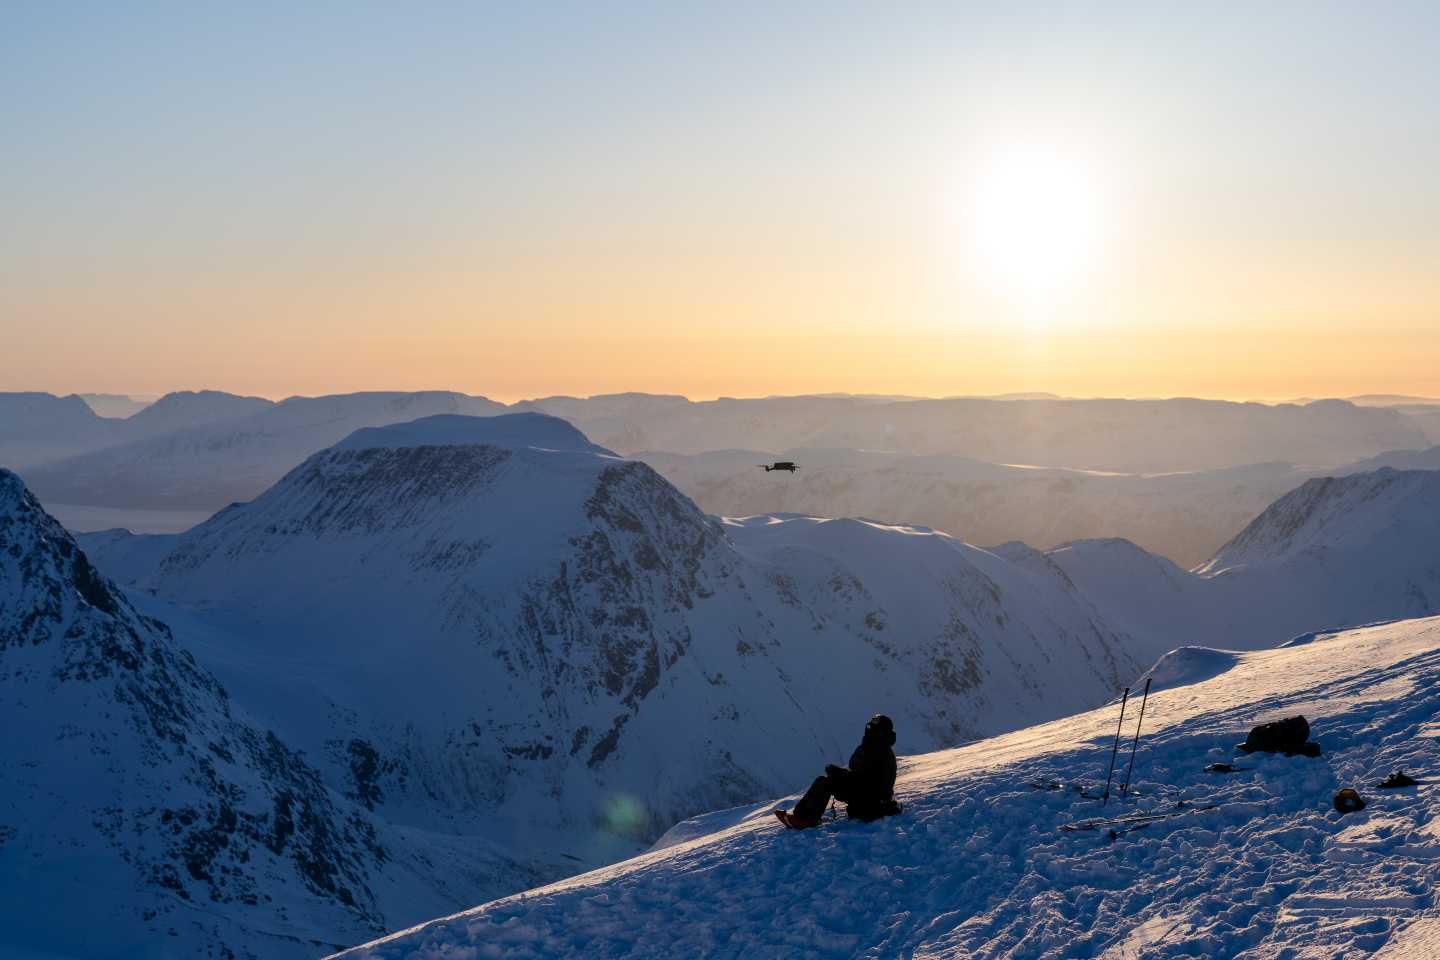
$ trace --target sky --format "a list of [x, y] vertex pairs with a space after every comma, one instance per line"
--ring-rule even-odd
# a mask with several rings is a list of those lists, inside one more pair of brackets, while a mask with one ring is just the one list
[[942, 395], [1044, 390], [1073, 395], [1280, 398], [1377, 392], [1440, 395], [1440, 8], [1433, 3], [1095, 4], [406, 3], [87, 4], [10, 0], [0, 41], [0, 389], [147, 394], [206, 387], [276, 397], [367, 389], [456, 389], [503, 399], [640, 390], [700, 398], [836, 391]]

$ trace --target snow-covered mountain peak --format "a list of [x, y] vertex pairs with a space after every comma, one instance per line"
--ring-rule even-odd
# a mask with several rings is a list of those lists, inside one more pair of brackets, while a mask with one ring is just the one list
[[[626, 534], [659, 535], [652, 520], [663, 517], [684, 526], [686, 543], [719, 542], [718, 528], [646, 465], [620, 459], [591, 443], [563, 419], [528, 413], [495, 417], [439, 415], [394, 425], [357, 430], [340, 443], [311, 456], [253, 502], [233, 506], [180, 538], [177, 550], [162, 563], [160, 590], [201, 602], [249, 594], [248, 587], [205, 579], [207, 570], [218, 576], [237, 576], [249, 562], [288, 556], [301, 565], [319, 560], [300, 559], [306, 551], [324, 550], [327, 570], [351, 572], [333, 596], [351, 594], [350, 586], [372, 580], [394, 583], [414, 577], [422, 594], [450, 585], [456, 597], [491, 589], [506, 590], [531, 575], [530, 567], [572, 553], [577, 539], [589, 536], [595, 523], [618, 523]], [[391, 603], [368, 602], [362, 590], [344, 610], [410, 606], [401, 598], [385, 592]], [[245, 574], [263, 581], [277, 572], [264, 564]], [[291, 591], [281, 588], [272, 596], [279, 604]]]
[[28, 639], [35, 642], [50, 638], [55, 627], [77, 612], [87, 608], [113, 615], [120, 612], [125, 603], [96, 571], [65, 529], [45, 512], [15, 473], [0, 467], [0, 650]]
[[1084, 567], [1091, 577], [1109, 577], [1119, 580], [1142, 577], [1158, 577], [1167, 581], [1184, 577], [1185, 571], [1172, 561], [1143, 549], [1128, 539], [1120, 538], [1091, 538], [1062, 543], [1046, 551], [1047, 556], [1068, 571]]
[[578, 430], [564, 419], [534, 412], [482, 417], [453, 414], [438, 414], [406, 422], [358, 429], [335, 445], [332, 449], [349, 450], [384, 448], [390, 449], [427, 446], [483, 445], [509, 449], [527, 449], [612, 455], [609, 451], [592, 443]]
[[[476, 830], [478, 822], [580, 837], [570, 849], [598, 857], [588, 839], [604, 816], [595, 781], [618, 778], [630, 795], [656, 782], [651, 760], [670, 731], [662, 701], [668, 687], [710, 686], [691, 653], [713, 646], [735, 659], [737, 619], [750, 622], [757, 645], [765, 624], [753, 611], [720, 599], [695, 612], [710, 597], [743, 589], [734, 575], [736, 560], [720, 528], [646, 465], [608, 456], [558, 419], [524, 415], [504, 418], [432, 418], [395, 430], [378, 430], [313, 455], [255, 501], [235, 506], [178, 538], [176, 549], [139, 580], [167, 602], [210, 608], [245, 623], [274, 673], [292, 677], [311, 694], [286, 705], [287, 723], [316, 755], [333, 754], [335, 781], [400, 822], [429, 829]], [[649, 819], [697, 810], [689, 793], [718, 775], [705, 767], [718, 761], [702, 747], [685, 770], [675, 766], [654, 790], [656, 806], [616, 832], [654, 829]], [[351, 755], [332, 745], [354, 743], [375, 761], [357, 773]], [[710, 791], [734, 797], [747, 781], [737, 774]], [[620, 753], [634, 757], [615, 770]]]
[[1272, 504], [1199, 570], [1212, 575], [1246, 565], [1284, 562], [1306, 553], [1318, 553], [1337, 548], [1354, 550], [1381, 539], [1399, 535], [1418, 544], [1440, 544], [1440, 471], [1399, 471], [1386, 467], [1372, 472], [1311, 479]]

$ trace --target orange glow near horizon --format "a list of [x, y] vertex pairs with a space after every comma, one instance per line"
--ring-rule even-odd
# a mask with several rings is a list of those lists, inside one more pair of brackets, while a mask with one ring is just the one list
[[[657, 276], [559, 269], [547, 276], [512, 275], [510, 288], [488, 278], [427, 276], [413, 290], [361, 277], [335, 290], [247, 289], [243, 299], [222, 288], [181, 290], [137, 298], [119, 289], [94, 297], [60, 298], [32, 309], [51, 336], [16, 339], [0, 358], [3, 388], [155, 395], [174, 389], [211, 388], [272, 397], [379, 389], [452, 389], [502, 400], [633, 391], [711, 397], [838, 392], [935, 396], [1043, 391], [1072, 396], [1195, 396], [1241, 400], [1388, 393], [1440, 396], [1440, 330], [1427, 303], [1440, 301], [1435, 279], [1338, 274], [1294, 284], [1282, 269], [1225, 283], [1223, 264], [1192, 258], [1209, 275], [1204, 295], [1176, 296], [1164, 263], [1119, 287], [1056, 311], [1048, 323], [1031, 322], [1032, 305], [997, 302], [980, 293], [958, 298], [948, 278], [927, 274], [930, 260], [901, 264], [890, 258], [873, 274], [844, 262], [831, 274], [813, 268], [785, 278], [761, 265], [712, 273], [678, 267]], [[23, 315], [27, 307], [11, 302], [0, 292], [6, 316]]]

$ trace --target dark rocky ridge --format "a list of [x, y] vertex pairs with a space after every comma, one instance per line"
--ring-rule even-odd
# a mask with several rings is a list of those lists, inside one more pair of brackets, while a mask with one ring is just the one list
[[[39, 859], [53, 869], [69, 858], [102, 862], [122, 886], [107, 897], [124, 905], [114, 939], [122, 946], [128, 936], [162, 938], [170, 928], [197, 955], [256, 956], [245, 936], [210, 935], [211, 923], [190, 921], [196, 907], [233, 925], [277, 931], [277, 887], [289, 886], [284, 898], [315, 916], [326, 916], [331, 930], [380, 930], [385, 922], [371, 889], [372, 875], [390, 858], [371, 820], [325, 787], [315, 769], [273, 734], [236, 717], [224, 688], [178, 646], [166, 624], [139, 614], [121, 592], [99, 574], [66, 531], [47, 515], [14, 474], [0, 469], [0, 722], [8, 732], [0, 754], [0, 784], [13, 816], [37, 803], [46, 809], [7, 825], [3, 857]], [[0, 943], [13, 942], [18, 925], [7, 922]], [[66, 939], [58, 932], [42, 945], [50, 950]], [[53, 890], [63, 903], [74, 893]], [[84, 791], [61, 786], [86, 781]]]

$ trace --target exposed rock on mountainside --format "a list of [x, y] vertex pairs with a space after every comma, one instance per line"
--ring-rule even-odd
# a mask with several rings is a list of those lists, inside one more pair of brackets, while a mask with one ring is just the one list
[[[7, 906], [0, 944], [36, 948], [48, 955], [124, 956], [164, 941], [190, 956], [270, 956], [288, 949], [296, 955], [384, 922], [372, 885], [374, 875], [392, 856], [370, 819], [325, 788], [315, 770], [276, 736], [242, 720], [219, 683], [178, 646], [165, 624], [137, 613], [125, 596], [97, 572], [67, 532], [45, 513], [13, 473], [0, 470], [0, 724], [7, 731], [0, 749], [0, 894]], [[94, 905], [103, 930], [61, 915], [79, 904]]]

